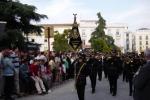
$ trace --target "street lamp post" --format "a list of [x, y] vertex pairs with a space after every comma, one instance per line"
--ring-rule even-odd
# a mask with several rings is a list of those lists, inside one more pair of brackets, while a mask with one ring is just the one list
[[47, 28], [48, 32], [47, 30], [48, 36], [48, 60], [49, 62], [50, 50], [50, 27]]

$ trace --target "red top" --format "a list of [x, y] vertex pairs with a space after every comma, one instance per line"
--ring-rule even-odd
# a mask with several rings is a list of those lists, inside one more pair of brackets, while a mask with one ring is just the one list
[[32, 77], [34, 73], [35, 76], [39, 75], [38, 74], [38, 66], [33, 64], [32, 63], [29, 67]]

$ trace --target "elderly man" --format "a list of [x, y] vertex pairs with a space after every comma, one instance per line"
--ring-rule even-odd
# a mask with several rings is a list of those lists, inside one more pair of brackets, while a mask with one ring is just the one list
[[133, 81], [134, 87], [134, 92], [133, 96], [134, 100], [150, 100], [150, 93], [149, 95], [150, 91], [150, 49], [147, 49], [145, 52], [145, 58], [147, 62], [146, 63], [144, 66], [142, 66], [136, 74]]

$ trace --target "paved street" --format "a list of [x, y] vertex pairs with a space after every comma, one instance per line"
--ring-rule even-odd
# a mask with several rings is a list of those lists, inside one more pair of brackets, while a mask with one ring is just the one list
[[[91, 91], [89, 79], [88, 79], [87, 83], [85, 96], [85, 100], [133, 100], [132, 97], [128, 96], [129, 95], [128, 90], [128, 85], [127, 83], [123, 83], [121, 79], [119, 79], [118, 84], [118, 93], [116, 97], [111, 96], [109, 92], [109, 85], [107, 80], [103, 78], [102, 82], [97, 81], [97, 87], [96, 92], [95, 94], [91, 94]], [[20, 100], [78, 100], [76, 92], [73, 88], [74, 86], [73, 81], [69, 81], [69, 82], [57, 87], [58, 88], [52, 89], [54, 90], [50, 93], [46, 95], [42, 96], [37, 95], [24, 97], [22, 98], [17, 99]]]

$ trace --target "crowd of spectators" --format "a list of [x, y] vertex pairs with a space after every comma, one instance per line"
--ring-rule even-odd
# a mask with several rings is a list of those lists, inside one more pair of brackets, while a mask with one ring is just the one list
[[72, 52], [63, 53], [49, 52], [38, 52], [40, 51], [34, 52], [30, 52], [20, 51], [17, 49], [12, 50], [8, 49], [3, 49], [5, 50], [0, 51], [0, 96], [5, 98], [5, 100], [13, 100], [12, 95], [22, 96], [25, 95], [33, 94], [38, 93], [36, 94], [41, 95], [46, 94], [50, 92], [52, 87], [56, 84], [61, 83], [66, 80], [73, 78], [73, 67], [72, 65], [76, 57]]

